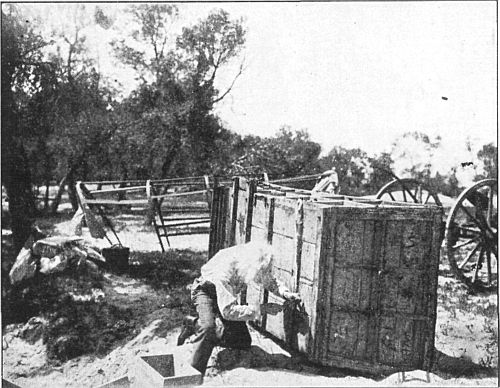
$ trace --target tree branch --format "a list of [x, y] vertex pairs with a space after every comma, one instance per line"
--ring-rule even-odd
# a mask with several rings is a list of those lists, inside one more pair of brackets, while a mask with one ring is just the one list
[[243, 63], [241, 63], [238, 73], [237, 73], [228, 89], [220, 96], [212, 101], [212, 103], [216, 103], [220, 101], [228, 94], [229, 94], [235, 84], [236, 81], [243, 72]]

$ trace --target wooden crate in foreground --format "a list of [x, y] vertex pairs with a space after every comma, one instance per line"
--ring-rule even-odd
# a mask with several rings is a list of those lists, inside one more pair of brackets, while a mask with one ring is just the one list
[[[325, 365], [378, 373], [430, 368], [433, 358], [436, 315], [438, 267], [442, 210], [435, 206], [344, 198], [316, 199], [290, 193], [273, 195], [258, 189], [248, 198], [252, 206], [246, 206], [247, 212], [226, 211], [237, 216], [236, 222], [223, 221], [225, 225], [236, 225], [237, 232], [234, 243], [242, 243], [237, 239], [266, 240], [277, 248], [274, 269], [276, 276], [292, 290], [300, 293], [304, 306], [294, 306], [254, 285], [247, 289], [246, 302], [271, 302], [286, 304], [284, 311], [275, 316], [264, 316], [258, 326], [306, 355], [309, 360]], [[232, 192], [230, 203], [239, 196]]]

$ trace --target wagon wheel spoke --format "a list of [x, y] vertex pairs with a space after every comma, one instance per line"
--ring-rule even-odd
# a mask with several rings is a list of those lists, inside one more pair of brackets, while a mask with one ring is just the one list
[[476, 246], [458, 266], [459, 269], [461, 270], [474, 255], [481, 246], [481, 244], [477, 244]]
[[490, 185], [488, 193], [488, 200], [487, 219], [487, 223], [490, 228], [492, 224], [493, 210], [494, 203], [493, 202], [493, 189]]
[[464, 232], [474, 235], [475, 236], [471, 238], [477, 238], [482, 236], [481, 230], [475, 229], [465, 226], [459, 225], [455, 225], [454, 228], [459, 229]]
[[488, 247], [486, 253], [487, 266], [488, 284], [489, 285], [491, 285], [492, 281], [492, 277], [491, 260], [491, 251]]
[[472, 281], [473, 284], [477, 282], [478, 273], [481, 266], [484, 250], [482, 246], [480, 252], [480, 253], [477, 261], [475, 265], [474, 272], [473, 276]]
[[494, 234], [492, 230], [486, 225], [486, 227], [475, 217], [469, 212], [463, 204], [460, 204], [461, 209], [464, 211], [471, 220], [471, 221], [475, 223], [478, 228], [484, 233], [482, 234], [488, 235], [488, 233]]
[[416, 202], [418, 203], [422, 203], [422, 186], [423, 185], [419, 184], [415, 187], [415, 192], [413, 193], [413, 197]]
[[422, 203], [427, 204], [430, 197], [431, 197], [431, 193], [429, 192], [427, 192], [427, 196], [424, 202]]
[[480, 236], [473, 238], [459, 245], [456, 245], [452, 247], [452, 249], [456, 249], [461, 248], [465, 246], [478, 241], [479, 237]]
[[[408, 186], [403, 186], [403, 194], [406, 192], [404, 191], [408, 192], [408, 193], [415, 203], [418, 203], [418, 200], [416, 196], [412, 193], [411, 188], [407, 187]], [[406, 195], [405, 198], [405, 202], [409, 202], [406, 199]], [[418, 190], [418, 186], [417, 189], [415, 190]]]

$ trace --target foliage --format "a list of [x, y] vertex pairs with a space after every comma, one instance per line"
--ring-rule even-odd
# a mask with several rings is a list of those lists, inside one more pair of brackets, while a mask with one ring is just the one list
[[439, 154], [442, 145], [440, 136], [432, 139], [424, 133], [420, 132], [407, 132], [395, 140], [392, 147], [391, 154], [392, 158], [397, 161], [398, 169], [395, 173], [401, 177], [415, 179], [424, 183], [438, 193], [453, 197], [457, 197], [462, 189], [457, 178], [457, 167], [454, 167], [445, 173], [440, 173], [436, 167], [439, 162]]
[[130, 32], [130, 37], [134, 40], [135, 44], [128, 44], [125, 39], [112, 41], [112, 47], [116, 56], [122, 63], [131, 67], [136, 71], [138, 76], [144, 83], [153, 76], [157, 83], [163, 76], [173, 74], [175, 64], [168, 49], [169, 37], [169, 30], [178, 15], [178, 10], [175, 5], [167, 4], [142, 4], [140, 5], [132, 5], [128, 11], [132, 15], [134, 24]]
[[497, 147], [492, 142], [483, 146], [481, 150], [479, 150], [477, 154], [477, 158], [481, 161], [483, 165], [484, 173], [477, 176], [476, 179], [477, 180], [488, 178], [498, 179], [498, 151]]
[[234, 145], [234, 150], [235, 158], [229, 170], [231, 174], [260, 174], [267, 172], [272, 179], [276, 179], [309, 174], [319, 172], [318, 158], [321, 151], [321, 146], [317, 143], [311, 140], [307, 130], [292, 131], [290, 127], [285, 126], [281, 128], [274, 137], [267, 138], [263, 138], [256, 136], [247, 136], [236, 141]]
[[[131, 65], [143, 82], [122, 105], [121, 112], [128, 112], [130, 126], [121, 130], [116, 143], [126, 149], [132, 150], [136, 157], [132, 160], [126, 155], [113, 163], [121, 167], [121, 177], [162, 178], [174, 175], [201, 174], [213, 170], [218, 171], [222, 170], [220, 152], [228, 135], [213, 112], [214, 103], [221, 100], [229, 92], [230, 88], [220, 95], [213, 86], [218, 70], [239, 53], [244, 42], [244, 30], [240, 21], [232, 21], [224, 10], [215, 11], [192, 27], [184, 27], [180, 36], [173, 43], [169, 29], [177, 16], [177, 7], [169, 5], [143, 5], [129, 8], [137, 26], [131, 33], [135, 46], [124, 39], [112, 44], [118, 59], [127, 65]], [[140, 44], [141, 49], [134, 48]]]
[[408, 176], [418, 180], [426, 181], [432, 174], [432, 163], [435, 152], [440, 146], [442, 140], [439, 136], [434, 139], [429, 138], [425, 133], [415, 131], [404, 133], [401, 137], [397, 138], [393, 144], [391, 153], [394, 159], [407, 162], [402, 165], [398, 173], [404, 176]]
[[351, 195], [362, 195], [366, 194], [364, 187], [368, 182], [371, 171], [370, 161], [367, 154], [359, 148], [352, 149], [336, 146], [321, 161], [322, 170], [328, 170], [334, 168], [337, 172], [339, 180], [340, 189], [340, 193]]
[[31, 91], [39, 86], [45, 65], [41, 60], [41, 48], [48, 44], [33, 29], [19, 13], [14, 5], [9, 4], [2, 8], [2, 46], [1, 50], [2, 62], [1, 74], [2, 120], [2, 183], [5, 187], [9, 201], [9, 210], [11, 216], [15, 250], [19, 250], [30, 233], [30, 227], [35, 211], [34, 201], [31, 184], [32, 175], [29, 166], [29, 161], [23, 141], [27, 131], [20, 124], [21, 110]]

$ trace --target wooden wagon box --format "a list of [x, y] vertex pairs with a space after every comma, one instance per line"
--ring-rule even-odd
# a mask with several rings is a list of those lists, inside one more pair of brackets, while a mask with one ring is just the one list
[[[275, 275], [293, 291], [299, 292], [304, 303], [301, 309], [288, 304], [281, 314], [264, 316], [257, 325], [297, 350], [306, 354], [309, 360], [325, 365], [353, 369], [366, 372], [379, 373], [418, 369], [428, 370], [432, 364], [436, 315], [438, 268], [442, 211], [439, 207], [365, 200], [326, 200], [322, 203], [313, 200], [263, 194], [257, 192], [254, 196], [251, 215], [241, 213], [237, 221], [240, 225], [247, 224], [246, 236], [252, 240], [268, 240], [276, 249], [277, 254], [274, 265]], [[284, 300], [253, 285], [247, 289], [246, 302], [272, 302], [284, 304]]]

